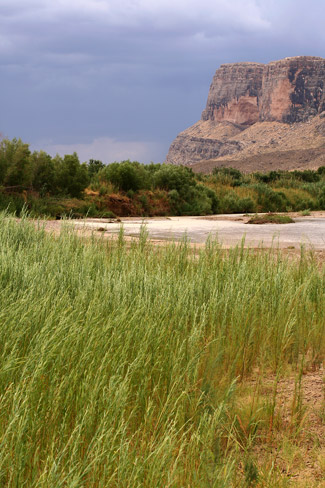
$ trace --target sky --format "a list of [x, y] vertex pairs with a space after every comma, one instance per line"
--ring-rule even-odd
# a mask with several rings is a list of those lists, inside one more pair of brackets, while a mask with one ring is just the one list
[[171, 143], [177, 134], [199, 120], [206, 103], [209, 88], [214, 72], [221, 64], [242, 61], [268, 62], [289, 56], [308, 55], [325, 57], [325, 15], [324, 0], [164, 0], [0, 0], [0, 134], [10, 139], [17, 137], [30, 144], [32, 150], [44, 150], [53, 155], [77, 152], [81, 161], [99, 159], [106, 163], [128, 159], [144, 162], [163, 162]]

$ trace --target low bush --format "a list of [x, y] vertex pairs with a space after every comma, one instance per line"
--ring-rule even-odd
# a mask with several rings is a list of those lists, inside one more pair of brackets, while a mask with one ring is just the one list
[[249, 224], [285, 224], [294, 223], [294, 221], [290, 216], [286, 215], [281, 215], [270, 213], [268, 214], [260, 215], [256, 215], [249, 219], [250, 220], [246, 223]]

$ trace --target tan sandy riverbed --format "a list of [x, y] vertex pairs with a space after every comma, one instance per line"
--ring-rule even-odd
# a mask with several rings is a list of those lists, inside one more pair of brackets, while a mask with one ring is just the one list
[[[159, 241], [170, 240], [180, 241], [186, 236], [191, 243], [198, 244], [204, 244], [209, 237], [217, 238], [224, 247], [234, 246], [245, 239], [245, 245], [251, 247], [277, 247], [291, 249], [300, 249], [301, 245], [318, 250], [325, 250], [325, 212], [312, 212], [310, 216], [303, 217], [299, 214], [290, 214], [295, 220], [295, 224], [269, 224], [259, 225], [247, 224], [248, 217], [242, 214], [232, 215], [223, 215], [194, 217], [123, 218], [121, 222], [111, 221], [104, 219], [88, 219], [67, 221], [78, 230], [101, 232], [105, 236], [115, 235], [119, 233], [122, 225], [125, 236], [138, 237], [142, 226], [145, 225], [150, 239]], [[47, 221], [46, 228], [55, 232], [60, 230], [62, 222], [58, 221]]]

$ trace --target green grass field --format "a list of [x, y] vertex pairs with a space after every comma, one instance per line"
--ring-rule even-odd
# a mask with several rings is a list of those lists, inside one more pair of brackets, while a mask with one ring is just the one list
[[[59, 237], [49, 235], [24, 218], [19, 222], [5, 214], [0, 215], [0, 389], [0, 487], [83, 487], [169, 487], [322, 486], [312, 476], [306, 485], [290, 484], [290, 470], [281, 468], [273, 449], [282, 447], [285, 466], [291, 466], [293, 449], [303, 445], [306, 433], [301, 381], [304, 373], [322, 367], [325, 350], [325, 274], [312, 255], [303, 252], [298, 260], [288, 259], [275, 250], [255, 253], [240, 247], [224, 252], [211, 240], [204, 249], [194, 252], [186, 242], [155, 247], [149, 242], [144, 228], [139, 242], [126, 243], [121, 232], [118, 241], [78, 237], [66, 226]], [[288, 424], [282, 423], [276, 386], [284, 378], [294, 378], [295, 390]], [[311, 446], [322, 468], [322, 445], [315, 437]], [[265, 381], [272, 379], [271, 390], [265, 389]]]

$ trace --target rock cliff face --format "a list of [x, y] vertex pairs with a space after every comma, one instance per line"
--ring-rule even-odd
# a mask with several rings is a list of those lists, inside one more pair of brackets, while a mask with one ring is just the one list
[[[266, 65], [258, 63], [244, 63], [224, 64], [216, 71], [211, 84], [206, 107], [202, 114], [201, 120], [193, 126], [181, 133], [172, 144], [166, 159], [167, 163], [192, 165], [198, 162], [214, 159], [216, 163], [221, 157], [223, 164], [226, 157], [235, 155], [239, 156], [251, 144], [257, 144], [253, 137], [250, 142], [243, 134], [248, 128], [257, 125], [259, 135], [261, 131], [261, 124], [274, 123], [289, 125], [304, 124], [325, 111], [325, 59], [321, 58], [301, 56], [273, 62]], [[249, 132], [254, 138], [254, 130]]]
[[213, 120], [217, 122], [227, 121], [236, 124], [251, 125], [259, 120], [259, 98], [261, 93], [264, 65], [255, 63], [237, 63], [223, 65], [216, 71], [209, 92], [206, 109], [203, 111], [202, 120]]

